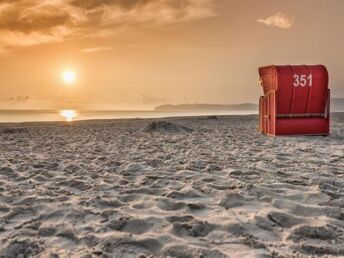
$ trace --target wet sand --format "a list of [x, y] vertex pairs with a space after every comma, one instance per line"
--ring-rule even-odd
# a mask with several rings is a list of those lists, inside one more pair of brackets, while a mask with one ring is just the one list
[[60, 123], [11, 124], [0, 124], [0, 257], [16, 257], [20, 255], [43, 257], [184, 257], [309, 257], [320, 255], [327, 257], [344, 256], [344, 114], [334, 114], [332, 121], [332, 134], [328, 137], [285, 137], [273, 138], [261, 135], [257, 130], [257, 116], [198, 117], [192, 118], [146, 119], [74, 122], [70, 124]]

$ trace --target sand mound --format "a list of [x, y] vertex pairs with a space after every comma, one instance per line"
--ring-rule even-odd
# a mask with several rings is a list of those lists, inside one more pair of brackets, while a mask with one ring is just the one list
[[178, 125], [170, 122], [164, 121], [156, 121], [148, 124], [144, 130], [146, 132], [154, 132], [173, 133], [178, 133], [191, 132], [194, 131], [190, 128], [183, 126]]
[[6, 128], [1, 128], [0, 130], [0, 134], [9, 134], [24, 133], [28, 132], [28, 129], [27, 128], [13, 127], [15, 128], [4, 127]]

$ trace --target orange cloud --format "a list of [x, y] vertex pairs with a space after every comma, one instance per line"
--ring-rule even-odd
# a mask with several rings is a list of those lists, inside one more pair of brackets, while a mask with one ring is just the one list
[[87, 53], [91, 53], [103, 51], [108, 51], [112, 49], [111, 47], [97, 47], [93, 48], [88, 48], [82, 49], [82, 52]]
[[293, 15], [286, 14], [281, 12], [277, 13], [276, 14], [266, 18], [267, 19], [259, 19], [256, 21], [264, 24], [268, 26], [273, 26], [278, 27], [284, 29], [288, 29], [292, 27], [294, 23], [294, 19], [295, 19]]

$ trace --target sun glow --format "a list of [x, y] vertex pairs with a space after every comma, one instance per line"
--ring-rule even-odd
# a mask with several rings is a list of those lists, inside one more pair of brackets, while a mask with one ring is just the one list
[[64, 82], [70, 84], [74, 83], [74, 82], [76, 78], [75, 74], [74, 72], [70, 70], [67, 70], [62, 73], [62, 77]]
[[69, 122], [73, 121], [74, 118], [77, 117], [77, 114], [75, 110], [63, 110], [61, 111], [60, 112], [60, 117], [61, 115], [64, 119], [65, 118], [66, 121]]

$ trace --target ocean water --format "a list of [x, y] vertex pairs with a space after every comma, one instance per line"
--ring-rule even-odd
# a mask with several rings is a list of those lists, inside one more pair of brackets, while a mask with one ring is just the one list
[[181, 112], [167, 112], [143, 110], [127, 111], [113, 111], [79, 110], [0, 110], [0, 123], [25, 122], [71, 121], [83, 120], [106, 119], [116, 119], [139, 118], [157, 118], [172, 117], [195, 116], [222, 115], [242, 115], [257, 114], [258, 112], [254, 110], [250, 111], [217, 111]]

